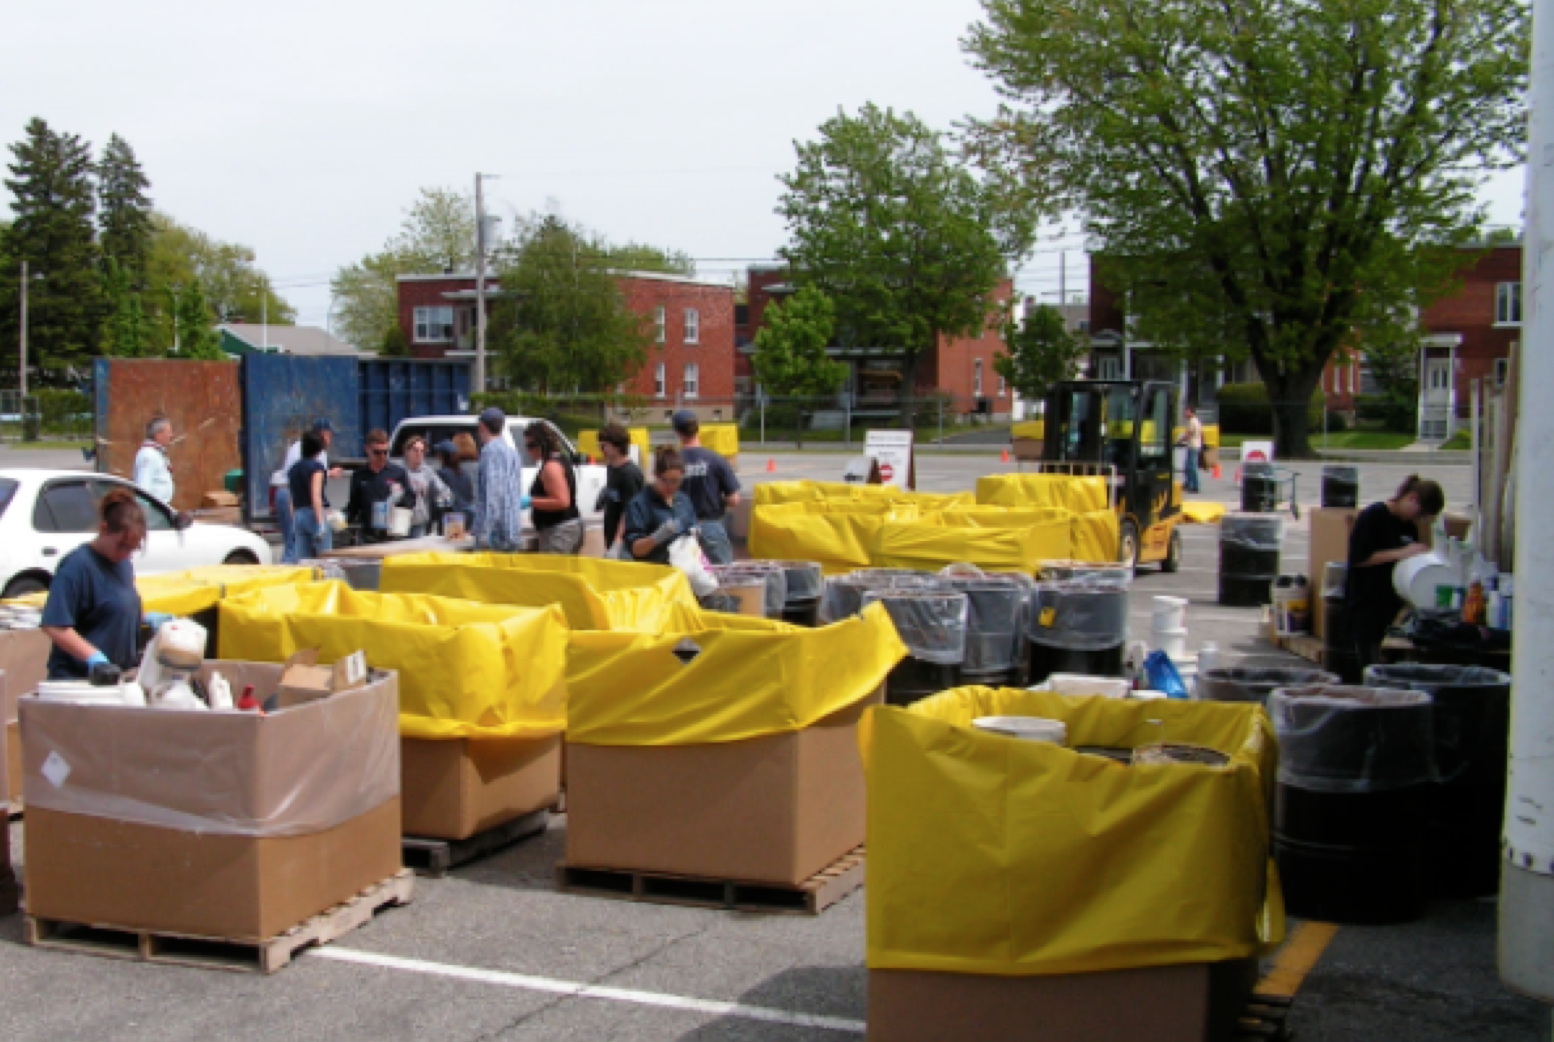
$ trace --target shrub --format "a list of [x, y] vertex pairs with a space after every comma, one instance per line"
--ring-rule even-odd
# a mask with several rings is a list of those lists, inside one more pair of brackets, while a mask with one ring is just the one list
[[1417, 434], [1418, 415], [1416, 402], [1412, 397], [1394, 393], [1356, 397], [1356, 414], [1360, 421], [1379, 425], [1386, 431], [1405, 434]]
[[[1219, 388], [1217, 396], [1221, 433], [1243, 435], [1273, 435], [1273, 415], [1266, 386], [1259, 383], [1229, 384]], [[1321, 432], [1326, 399], [1320, 388], [1314, 392], [1308, 409], [1307, 418], [1311, 430]]]
[[92, 431], [94, 424], [94, 405], [90, 395], [75, 390], [44, 388], [35, 392], [43, 430], [50, 433], [63, 434], [86, 434]]

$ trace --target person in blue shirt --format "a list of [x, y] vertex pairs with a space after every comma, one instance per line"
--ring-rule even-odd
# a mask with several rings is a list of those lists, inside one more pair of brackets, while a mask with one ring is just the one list
[[99, 503], [100, 523], [98, 537], [66, 554], [55, 573], [40, 626], [54, 644], [47, 664], [50, 680], [76, 680], [88, 678], [94, 666], [110, 663], [128, 671], [138, 665], [138, 633], [142, 621], [154, 631], [172, 617], [161, 613], [143, 614], [130, 559], [141, 549], [146, 536], [147, 520], [133, 493], [124, 487], [109, 492]]
[[654, 457], [654, 481], [633, 499], [627, 507], [624, 530], [624, 542], [635, 560], [661, 564], [670, 564], [669, 549], [676, 538], [695, 533], [698, 518], [690, 499], [681, 489], [686, 468], [679, 451], [672, 448], [661, 448]]

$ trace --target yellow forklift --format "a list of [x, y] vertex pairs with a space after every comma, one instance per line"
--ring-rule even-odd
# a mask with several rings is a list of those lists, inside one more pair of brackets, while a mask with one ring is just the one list
[[1081, 380], [1055, 384], [1045, 399], [1041, 469], [1046, 471], [1105, 476], [1111, 480], [1111, 500], [1119, 518], [1119, 562], [1133, 564], [1158, 563], [1163, 572], [1176, 572], [1181, 562], [1181, 490], [1177, 481], [1175, 443], [1178, 391], [1174, 384], [1162, 381]]

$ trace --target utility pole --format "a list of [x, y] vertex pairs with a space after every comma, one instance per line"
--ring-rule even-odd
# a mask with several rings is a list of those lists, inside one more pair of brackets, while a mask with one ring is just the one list
[[28, 343], [27, 339], [28, 327], [28, 263], [25, 259], [21, 261], [20, 276], [20, 333], [19, 340], [20, 356], [19, 379], [20, 396], [23, 401], [19, 402], [18, 411], [23, 412], [27, 389]]
[[1512, 990], [1554, 1004], [1554, 755], [1554, 702], [1546, 685], [1554, 667], [1554, 548], [1543, 535], [1554, 501], [1554, 482], [1546, 469], [1554, 462], [1554, 414], [1538, 407], [1538, 400], [1554, 380], [1554, 359], [1549, 350], [1554, 334], [1554, 271], [1542, 263], [1554, 243], [1554, 172], [1547, 157], [1554, 152], [1554, 0], [1534, 0], [1525, 230], [1523, 241], [1523, 336], [1518, 385], [1522, 405], [1514, 448], [1516, 463], [1516, 567], [1509, 789], [1505, 812], [1504, 863], [1499, 908], [1499, 968], [1502, 979]]
[[475, 178], [476, 222], [477, 253], [476, 260], [476, 305], [477, 315], [476, 350], [473, 389], [477, 394], [487, 391], [486, 372], [486, 341], [487, 321], [485, 291], [486, 263], [485, 219], [483, 195], [483, 175], [477, 172]]

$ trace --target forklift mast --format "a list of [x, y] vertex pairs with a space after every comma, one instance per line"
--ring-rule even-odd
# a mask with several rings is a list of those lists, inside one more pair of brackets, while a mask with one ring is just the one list
[[1079, 380], [1055, 384], [1044, 402], [1043, 463], [1116, 468], [1119, 513], [1134, 519], [1142, 529], [1175, 513], [1172, 504], [1175, 475], [1174, 431], [1177, 423], [1178, 387], [1166, 381], [1123, 381]]

